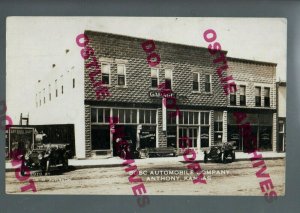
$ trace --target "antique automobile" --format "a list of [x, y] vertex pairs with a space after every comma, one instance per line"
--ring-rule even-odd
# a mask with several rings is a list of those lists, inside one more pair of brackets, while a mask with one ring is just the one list
[[140, 158], [140, 156], [139, 152], [136, 148], [132, 140], [129, 136], [125, 136], [123, 139], [123, 140], [120, 138], [116, 139], [116, 142], [117, 144], [120, 143], [120, 145], [117, 145], [117, 154], [120, 158], [125, 159], [131, 159]]
[[235, 141], [232, 141], [228, 142], [220, 143], [218, 144], [207, 148], [203, 148], [204, 154], [204, 163], [208, 163], [208, 159], [212, 159], [212, 160], [220, 162], [227, 163], [228, 158], [230, 157], [232, 163], [233, 162], [235, 161], [235, 151], [236, 147], [235, 145]]
[[41, 171], [43, 175], [48, 174], [50, 173], [50, 169], [53, 167], [58, 167], [58, 166], [65, 171], [68, 169], [68, 160], [71, 156], [69, 145], [65, 144], [45, 144], [38, 146], [25, 154], [24, 159], [23, 165], [21, 168], [21, 174], [25, 175], [24, 166], [26, 166], [31, 170], [37, 169], [41, 170]]
[[177, 151], [177, 149], [173, 147], [159, 147], [155, 148], [146, 148], [144, 151], [143, 149], [144, 155], [146, 158], [151, 157], [160, 157], [164, 156], [171, 155], [174, 157], [176, 157], [178, 156]]

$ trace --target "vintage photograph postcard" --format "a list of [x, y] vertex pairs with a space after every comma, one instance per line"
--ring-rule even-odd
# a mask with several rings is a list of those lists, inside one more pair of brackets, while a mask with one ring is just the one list
[[6, 101], [2, 101], [3, 113], [6, 108], [6, 174], [6, 194], [130, 195], [137, 196], [139, 205], [149, 204], [149, 195], [210, 195], [261, 196], [269, 202], [285, 194], [286, 106], [286, 82], [287, 20], [283, 18], [240, 18], [124, 17], [7, 17], [6, 25]]

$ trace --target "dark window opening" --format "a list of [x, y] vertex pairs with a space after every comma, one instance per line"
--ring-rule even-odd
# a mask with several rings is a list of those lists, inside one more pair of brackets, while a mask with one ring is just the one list
[[102, 80], [103, 84], [109, 84], [109, 74], [102, 73]]
[[240, 86], [240, 104], [241, 106], [245, 106], [246, 104], [246, 87], [244, 86]]
[[264, 97], [265, 107], [270, 107], [270, 88], [264, 88], [265, 92]]
[[261, 105], [261, 87], [255, 87], [255, 105], [256, 107], [260, 107]]
[[118, 85], [123, 86], [125, 85], [125, 75], [118, 75]]
[[199, 91], [199, 73], [193, 73], [193, 91]]
[[211, 92], [211, 82], [210, 75], [205, 75], [205, 92]]
[[236, 105], [236, 94], [230, 94], [230, 105]]

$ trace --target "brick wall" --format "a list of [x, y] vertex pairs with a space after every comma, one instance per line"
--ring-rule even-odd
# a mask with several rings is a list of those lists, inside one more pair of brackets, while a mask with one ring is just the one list
[[262, 106], [264, 106], [264, 87], [270, 87], [270, 107], [260, 107], [258, 108], [271, 109], [276, 109], [276, 65], [268, 63], [251, 61], [246, 60], [229, 58], [228, 63], [229, 68], [227, 74], [228, 75], [232, 75], [235, 82], [239, 85], [246, 85], [246, 102], [247, 106], [239, 106], [240, 94], [239, 89], [237, 92], [237, 107], [248, 108], [255, 108], [255, 86], [260, 86], [261, 88], [262, 99], [261, 100]]
[[85, 133], [86, 150], [86, 157], [91, 157], [91, 136], [90, 138], [91, 132], [91, 123], [90, 119], [91, 113], [90, 107], [89, 105], [85, 105], [85, 129], [86, 135]]
[[[177, 104], [182, 106], [186, 105], [205, 106], [226, 106], [226, 98], [220, 85], [218, 77], [215, 73], [215, 68], [212, 62], [212, 58], [209, 54], [206, 48], [202, 48], [155, 41], [156, 47], [155, 51], [160, 55], [161, 61], [159, 67], [160, 68], [159, 79], [161, 84], [164, 79], [164, 69], [168, 67], [173, 67], [173, 92], [177, 93]], [[147, 63], [147, 56], [140, 45], [147, 39], [142, 39], [98, 32], [86, 31], [85, 34], [91, 39], [90, 44], [95, 51], [96, 57], [100, 60], [101, 57], [109, 58], [112, 62], [111, 65], [111, 85], [109, 89], [112, 96], [104, 100], [113, 102], [116, 101], [131, 103], [158, 103], [157, 100], [148, 97], [148, 93], [151, 89], [150, 68]], [[117, 87], [117, 59], [126, 60], [126, 74], [127, 88]], [[96, 100], [95, 92], [89, 79], [88, 74], [91, 69], [85, 69], [85, 100]], [[192, 93], [192, 73], [194, 69], [200, 72], [201, 89], [202, 93]], [[204, 94], [204, 73], [212, 74], [213, 94]], [[100, 76], [95, 80], [101, 80]], [[91, 62], [88, 59], [85, 63]], [[185, 96], [184, 99], [180, 97]]]

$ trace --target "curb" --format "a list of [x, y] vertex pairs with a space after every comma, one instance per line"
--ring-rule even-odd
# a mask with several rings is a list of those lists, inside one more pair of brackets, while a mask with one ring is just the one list
[[[94, 165], [71, 165], [68, 167], [72, 168], [70, 170], [84, 169], [93, 168], [104, 168], [119, 167], [123, 167], [123, 165], [119, 163], [120, 164], [108, 164], [100, 165], [102, 164]], [[263, 158], [263, 160], [270, 160], [285, 159], [285, 157], [265, 157], [267, 158]], [[15, 168], [6, 168], [5, 171], [8, 172], [14, 172], [15, 170]], [[251, 159], [247, 158], [242, 158], [234, 161], [248, 161]], [[203, 160], [197, 160], [193, 162], [202, 163], [205, 165]], [[179, 161], [179, 162], [183, 163], [187, 163], [184, 161]], [[213, 161], [209, 161], [210, 163]]]

